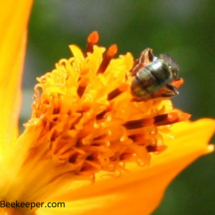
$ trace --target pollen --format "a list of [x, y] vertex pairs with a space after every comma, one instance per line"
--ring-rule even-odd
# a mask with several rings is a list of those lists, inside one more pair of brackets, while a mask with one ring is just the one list
[[69, 46], [74, 56], [68, 59], [62, 59], [57, 63], [52, 71], [37, 79], [38, 83], [35, 87], [34, 103], [32, 104], [33, 112], [31, 118], [25, 125], [28, 130], [35, 133], [33, 137], [35, 140], [30, 148], [29, 156], [26, 162], [34, 158], [39, 161], [49, 160], [55, 172], [55, 178], [68, 174], [79, 176], [88, 176], [92, 177], [101, 170], [114, 173], [124, 170], [127, 162], [135, 162], [139, 165], [149, 165], [151, 153], [161, 153], [169, 147], [165, 144], [165, 139], [171, 136], [171, 124], [189, 119], [189, 115], [173, 108], [171, 100], [164, 98], [155, 98], [144, 101], [135, 101], [131, 93], [130, 87], [132, 82], [132, 77], [131, 70], [135, 65], [133, 57], [130, 52], [115, 58], [118, 50], [117, 45], [111, 45], [108, 49], [98, 46], [99, 37], [98, 32], [94, 32], [89, 35], [85, 52], [83, 52], [75, 45]]

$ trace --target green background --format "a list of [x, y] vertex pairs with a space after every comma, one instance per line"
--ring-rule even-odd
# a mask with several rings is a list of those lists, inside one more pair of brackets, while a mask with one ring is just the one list
[[[215, 113], [214, 109], [215, 105], [214, 81], [215, 77], [215, 20], [214, 15], [215, 1], [203, 0], [145, 0], [141, 1], [123, 0], [110, 1], [94, 0], [36, 0], [34, 4], [29, 27], [29, 37], [24, 76], [23, 87], [24, 96], [20, 124], [27, 121], [30, 115], [33, 91], [33, 87], [36, 83], [35, 78], [53, 69], [55, 62], [64, 57], [70, 57], [69, 44], [74, 43], [85, 49], [87, 35], [94, 30], [99, 31], [101, 37], [99, 44], [103, 46], [108, 46], [114, 43], [118, 44], [119, 50], [119, 54], [123, 54], [129, 51], [137, 58], [142, 50], [148, 47], [153, 48], [155, 54], [166, 53], [170, 54], [179, 63], [180, 69], [180, 76], [185, 79], [185, 83], [180, 89], [180, 95], [173, 99], [175, 106], [186, 112], [191, 113], [193, 120], [204, 117], [210, 117], [215, 118]], [[215, 214], [215, 169], [214, 165], [215, 159], [215, 154], [211, 154], [203, 157], [189, 167], [173, 181], [167, 190], [163, 202], [153, 215], [186, 215]]]

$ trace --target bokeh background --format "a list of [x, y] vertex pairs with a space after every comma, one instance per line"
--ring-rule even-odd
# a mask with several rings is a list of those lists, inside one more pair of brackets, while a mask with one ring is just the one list
[[[215, 118], [215, 83], [215, 19], [214, 15], [215, 1], [207, 0], [155, 0], [151, 1], [147, 0], [119, 0], [113, 1], [91, 0], [36, 0], [33, 9], [29, 25], [29, 37], [23, 85], [23, 89], [24, 93], [20, 124], [27, 121], [30, 115], [33, 91], [33, 87], [36, 83], [35, 78], [53, 69], [55, 63], [61, 58], [71, 56], [67, 45], [77, 43], [80, 47], [85, 48], [86, 38], [91, 31], [96, 30], [100, 32], [100, 45], [107, 46], [117, 42], [119, 49], [119, 54], [123, 54], [129, 51], [137, 58], [142, 50], [148, 47], [154, 48], [154, 54], [167, 53], [178, 61], [180, 68], [180, 76], [185, 79], [185, 83], [180, 89], [180, 96], [173, 99], [176, 107], [192, 114], [193, 120], [203, 117], [211, 117]], [[215, 214], [215, 153], [201, 158], [180, 174], [172, 183], [167, 190], [163, 202], [153, 215], [188, 215]]]

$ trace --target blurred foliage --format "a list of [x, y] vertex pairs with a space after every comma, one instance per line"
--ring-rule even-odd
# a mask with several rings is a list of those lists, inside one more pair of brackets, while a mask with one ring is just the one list
[[[202, 117], [211, 117], [215, 118], [215, 96], [214, 91], [215, 67], [213, 58], [215, 49], [215, 28], [214, 15], [215, 1], [203, 0], [198, 1], [194, 0], [155, 0], [151, 1], [145, 0], [139, 0], [135, 1], [129, 0], [106, 1], [94, 0], [89, 1], [85, 0], [66, 0], [62, 1], [52, 0], [36, 0], [33, 9], [29, 29], [29, 39], [23, 86], [24, 95], [23, 106], [21, 116], [21, 123], [26, 122], [30, 114], [30, 106], [32, 101], [33, 87], [36, 83], [35, 78], [53, 69], [55, 63], [61, 58], [71, 56], [68, 45], [74, 43], [85, 49], [87, 35], [94, 30], [100, 31], [100, 39], [99, 45], [108, 46], [114, 43], [118, 44], [119, 48], [119, 54], [123, 54], [129, 51], [137, 58], [142, 50], [148, 47], [154, 48], [154, 54], [167, 53], [176, 59], [180, 66], [180, 76], [186, 80], [185, 85], [180, 88], [180, 96], [173, 99], [176, 107], [182, 109], [186, 112], [192, 113], [192, 119], [196, 119]], [[214, 181], [215, 175], [214, 166], [215, 156], [212, 154], [200, 159], [183, 172], [171, 185], [167, 191], [163, 202], [153, 215], [159, 215], [163, 214], [168, 215], [180, 215], [215, 214], [215, 209], [214, 205], [215, 197], [215, 185]]]

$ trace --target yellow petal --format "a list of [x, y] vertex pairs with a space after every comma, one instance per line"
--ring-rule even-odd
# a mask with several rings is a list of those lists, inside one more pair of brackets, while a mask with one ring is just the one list
[[20, 108], [21, 98], [21, 79], [23, 68], [23, 63], [25, 51], [26, 41], [26, 29], [31, 6], [33, 1], [29, 0], [18, 1], [14, 0], [3, 1], [1, 0], [0, 19], [0, 27], [1, 31], [0, 38], [0, 82], [1, 80], [0, 89], [0, 102], [1, 110], [0, 108], [1, 120], [0, 134], [1, 144], [1, 152], [4, 153], [6, 145], [14, 141], [17, 136], [18, 130], [18, 116]]
[[56, 196], [53, 201], [65, 202], [65, 208], [53, 208], [45, 209], [45, 208], [38, 210], [37, 214], [68, 214], [91, 215], [100, 214], [123, 215], [138, 214], [147, 215], [152, 213], [156, 208], [160, 202], [167, 186], [178, 173], [188, 165], [202, 155], [212, 151], [213, 147], [207, 144], [215, 129], [215, 121], [210, 119], [203, 119], [192, 123], [190, 122], [179, 123], [173, 126], [173, 131], [175, 134], [175, 138], [172, 142], [168, 144], [169, 148], [164, 152], [158, 155], [152, 155], [151, 167], [137, 167], [136, 164], [129, 164], [126, 168], [130, 171], [123, 173], [119, 178], [110, 177], [106, 177], [103, 172], [96, 175], [96, 181], [93, 185], [88, 182], [74, 182], [70, 188], [65, 188], [63, 195]]

